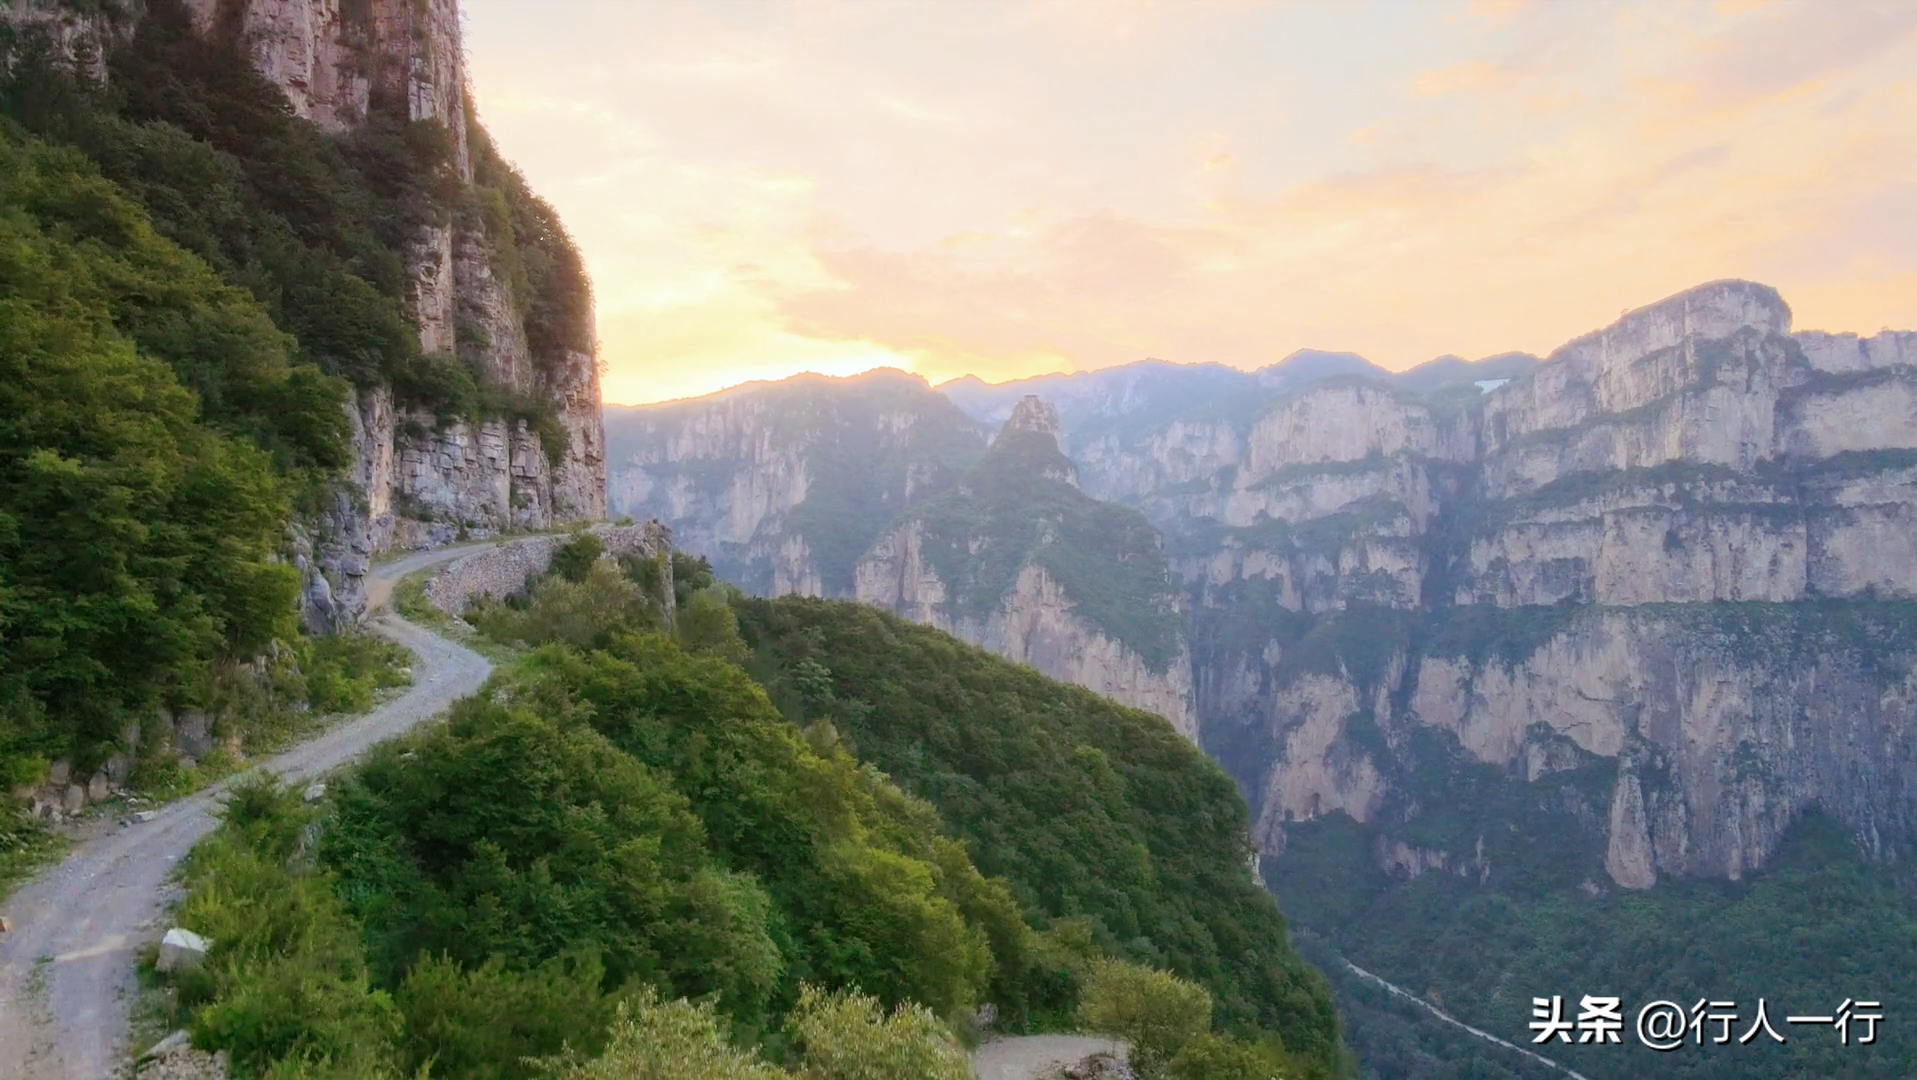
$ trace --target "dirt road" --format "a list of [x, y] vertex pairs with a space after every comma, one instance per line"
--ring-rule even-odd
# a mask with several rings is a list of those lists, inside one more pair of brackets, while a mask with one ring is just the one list
[[1114, 1051], [1116, 1044], [1108, 1039], [1075, 1035], [1035, 1035], [999, 1039], [980, 1046], [973, 1056], [973, 1071], [978, 1080], [1035, 1080], [1057, 1067], [1078, 1062], [1096, 1053]]
[[[0, 1080], [103, 1080], [122, 1063], [137, 949], [161, 935], [168, 875], [193, 844], [213, 828], [221, 785], [162, 808], [153, 820], [107, 833], [81, 843], [61, 862], [22, 887], [4, 906], [14, 930], [0, 936]], [[368, 621], [368, 627], [414, 651], [414, 684], [406, 693], [369, 713], [262, 762], [263, 767], [290, 779], [320, 774], [445, 709], [453, 701], [479, 688], [492, 668], [483, 657], [386, 612]], [[367, 584], [372, 608], [383, 607], [399, 577], [473, 549], [469, 546], [416, 553], [372, 569]]]

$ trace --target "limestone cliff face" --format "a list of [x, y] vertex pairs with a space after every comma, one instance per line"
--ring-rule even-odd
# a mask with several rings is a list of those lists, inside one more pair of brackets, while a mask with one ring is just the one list
[[[810, 480], [802, 445], [775, 445], [768, 429], [775, 420], [764, 401], [742, 396], [706, 407], [678, 424], [648, 418], [638, 437], [654, 444], [621, 460], [608, 495], [615, 512], [654, 515], [672, 524], [681, 547], [724, 564], [732, 551], [748, 562], [775, 561], [774, 577], [788, 584], [817, 577], [801, 537], [788, 548], [782, 526], [792, 511], [807, 499]], [[720, 477], [691, 466], [701, 461], [730, 465]]]
[[[406, 251], [413, 285], [410, 306], [423, 353], [466, 357], [494, 384], [511, 392], [536, 395], [551, 403], [563, 433], [563, 447], [551, 447], [523, 421], [440, 422], [430, 413], [398, 409], [387, 387], [362, 388], [352, 406], [355, 458], [350, 484], [295, 542], [307, 574], [307, 617], [316, 627], [349, 623], [365, 608], [361, 575], [370, 556], [391, 547], [409, 547], [605, 516], [605, 453], [597, 365], [589, 344], [536, 356], [528, 346], [523, 298], [494, 270], [502, 244], [511, 242], [475, 216], [450, 213], [424, 227]], [[283, 91], [294, 114], [331, 131], [345, 131], [364, 121], [376, 101], [399, 102], [410, 120], [438, 122], [451, 138], [451, 170], [462, 185], [474, 183], [474, 161], [456, 0], [187, 0], [197, 30], [242, 41], [256, 68]]]
[[671, 526], [680, 549], [708, 558], [722, 576], [754, 593], [852, 596], [854, 563], [892, 519], [914, 503], [949, 487], [984, 447], [978, 427], [914, 375], [882, 370], [847, 380], [805, 375], [779, 383], [755, 384], [697, 400], [609, 411], [612, 464], [609, 497], [612, 513], [657, 518]]
[[[1792, 333], [1789, 309], [1773, 289], [1748, 282], [1717, 282], [1635, 311], [1505, 379], [1419, 395], [1380, 379], [1324, 378], [1259, 401], [1195, 411], [1150, 429], [1105, 433], [1074, 444], [1086, 491], [1139, 506], [1163, 529], [1187, 595], [1200, 735], [1247, 789], [1266, 854], [1283, 852], [1287, 825], [1342, 811], [1374, 833], [1379, 864], [1404, 876], [1436, 870], [1493, 877], [1516, 856], [1507, 834], [1550, 820], [1566, 850], [1592, 845], [1592, 875], [1636, 888], [1670, 875], [1738, 876], [1765, 863], [1788, 823], [1813, 804], [1847, 822], [1868, 850], [1897, 858], [1917, 848], [1916, 665], [1917, 527], [1917, 335]], [[1454, 834], [1433, 840], [1440, 809]], [[1488, 766], [1504, 780], [1463, 779]]]

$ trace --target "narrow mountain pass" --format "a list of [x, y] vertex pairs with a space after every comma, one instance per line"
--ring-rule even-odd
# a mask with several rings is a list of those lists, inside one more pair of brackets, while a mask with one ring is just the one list
[[[194, 844], [214, 827], [225, 782], [160, 809], [153, 819], [95, 837], [76, 846], [63, 861], [26, 884], [4, 905], [13, 930], [0, 936], [0, 1080], [97, 1080], [114, 1074], [123, 1057], [137, 951], [162, 934], [169, 874]], [[492, 669], [480, 655], [383, 610], [404, 575], [458, 557], [483, 544], [417, 552], [370, 569], [368, 629], [413, 651], [414, 685], [399, 697], [255, 765], [292, 780], [319, 775], [447, 708], [453, 701], [478, 689]]]

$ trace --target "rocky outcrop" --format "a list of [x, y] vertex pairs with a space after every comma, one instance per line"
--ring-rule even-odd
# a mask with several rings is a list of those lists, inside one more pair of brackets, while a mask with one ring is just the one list
[[[1156, 534], [1133, 512], [1101, 504], [1078, 491], [1073, 464], [1058, 451], [1058, 412], [1034, 396], [1026, 396], [1012, 410], [987, 454], [950, 495], [922, 505], [871, 546], [856, 566], [853, 594], [857, 599], [946, 632], [1046, 674], [1164, 717], [1187, 738], [1196, 738], [1190, 651], [1175, 628], [1177, 603], [1169, 573], [1128, 575], [1122, 564], [1164, 566]], [[1095, 609], [1089, 600], [1122, 594], [1119, 604]]]
[[213, 1053], [197, 1050], [192, 1045], [190, 1033], [180, 1029], [143, 1053], [134, 1064], [132, 1071], [137, 1080], [225, 1080], [228, 1074], [228, 1053], [224, 1050]]
[[1440, 870], [1482, 878], [1530, 856], [1513, 844], [1512, 830], [1556, 828], [1552, 845], [1595, 853], [1580, 873], [1636, 889], [1673, 875], [1738, 877], [1765, 863], [1788, 824], [1815, 805], [1848, 824], [1866, 849], [1893, 858], [1917, 848], [1917, 716], [1910, 715], [1917, 657], [1917, 433], [1917, 334], [1793, 334], [1789, 309], [1773, 289], [1747, 282], [1717, 282], [1650, 305], [1494, 380], [1462, 380], [1423, 395], [1381, 378], [1324, 378], [1236, 408], [1213, 407], [1151, 428], [1103, 433], [1074, 444], [1086, 491], [1139, 506], [1165, 531], [1188, 599], [1200, 734], [1247, 789], [1264, 853], [1282, 853], [1288, 824], [1341, 813], [1369, 830], [1377, 863], [1399, 877]]

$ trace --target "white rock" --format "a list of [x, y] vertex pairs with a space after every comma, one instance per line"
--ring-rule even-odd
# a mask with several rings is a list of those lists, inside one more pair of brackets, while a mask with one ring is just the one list
[[308, 803], [317, 802], [324, 798], [327, 788], [325, 782], [315, 782], [306, 788], [304, 795], [304, 801]]
[[145, 823], [150, 821], [157, 817], [157, 811], [146, 810], [136, 812], [133, 816], [133, 820], [140, 823]]
[[167, 931], [162, 940], [156, 968], [163, 973], [193, 970], [199, 966], [209, 947], [209, 943], [199, 935], [178, 926]]
[[149, 1058], [163, 1057], [190, 1046], [190, 1033], [184, 1029], [175, 1031], [149, 1049], [141, 1056], [142, 1060]]

